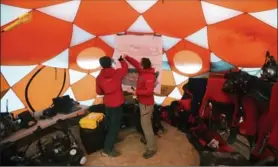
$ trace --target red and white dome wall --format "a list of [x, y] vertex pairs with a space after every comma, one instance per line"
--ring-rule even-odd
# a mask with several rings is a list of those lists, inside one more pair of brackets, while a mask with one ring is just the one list
[[83, 104], [101, 103], [102, 98], [97, 96], [95, 89], [95, 78], [98, 74], [99, 68], [93, 65], [99, 56], [108, 55], [113, 55], [114, 38], [117, 33], [126, 32], [153, 33], [162, 35], [164, 52], [163, 59], [162, 85], [163, 93], [155, 96], [156, 103], [169, 104], [172, 100], [181, 98], [182, 91], [181, 86], [187, 82], [188, 77], [198, 76], [214, 70], [223, 70], [235, 66], [240, 67], [252, 74], [257, 75], [260, 67], [264, 61], [265, 53], [268, 49], [272, 55], [277, 56], [277, 0], [251, 0], [245, 1], [223, 0], [166, 0], [162, 1], [154, 0], [143, 1], [127, 0], [118, 0], [114, 1], [104, 0], [50, 0], [46, 1], [20, 0], [1, 0], [1, 26], [2, 30], [26, 13], [30, 13], [32, 20], [21, 24], [11, 30], [1, 33], [1, 112], [6, 111], [6, 105], [10, 112], [19, 112], [26, 109], [39, 111], [51, 105], [53, 96], [68, 94]]

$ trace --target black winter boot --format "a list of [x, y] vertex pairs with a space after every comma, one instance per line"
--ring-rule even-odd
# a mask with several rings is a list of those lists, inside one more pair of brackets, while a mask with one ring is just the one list
[[230, 134], [228, 138], [228, 142], [227, 140], [228, 144], [234, 144], [237, 138], [236, 139], [238, 132], [238, 128], [232, 127], [230, 130]]

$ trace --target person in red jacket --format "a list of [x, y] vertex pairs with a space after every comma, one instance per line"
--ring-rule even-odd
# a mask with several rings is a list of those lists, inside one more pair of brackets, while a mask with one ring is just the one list
[[108, 132], [104, 144], [104, 149], [102, 153], [100, 153], [104, 156], [118, 157], [121, 154], [114, 149], [114, 144], [116, 140], [118, 133], [120, 129], [120, 125], [123, 114], [123, 105], [125, 100], [122, 88], [122, 81], [124, 77], [128, 71], [128, 66], [122, 56], [119, 58], [122, 68], [116, 69], [112, 68], [112, 60], [109, 56], [105, 56], [100, 58], [99, 62], [103, 69], [102, 69], [100, 73], [96, 79], [96, 91], [98, 95], [104, 95], [103, 100], [105, 107], [105, 114], [107, 119], [108, 127]]
[[151, 61], [147, 58], [142, 58], [141, 60], [141, 64], [137, 61], [129, 56], [125, 56], [125, 58], [129, 63], [135, 67], [138, 74], [136, 90], [133, 93], [136, 95], [139, 102], [140, 111], [141, 115], [141, 124], [144, 134], [145, 138], [142, 137], [141, 141], [147, 144], [147, 150], [143, 155], [143, 157], [147, 159], [152, 157], [152, 156], [156, 154], [157, 150], [155, 136], [153, 130], [151, 119], [152, 119], [152, 115], [154, 108], [154, 91], [156, 78], [155, 74], [155, 70], [156, 69], [152, 68]]

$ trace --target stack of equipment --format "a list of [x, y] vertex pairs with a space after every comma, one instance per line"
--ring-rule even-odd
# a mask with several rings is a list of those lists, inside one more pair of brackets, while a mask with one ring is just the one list
[[27, 141], [27, 143], [20, 141], [3, 143], [0, 147], [0, 166], [80, 166], [86, 164], [87, 158], [79, 147], [76, 140], [69, 127], [67, 121], [62, 120], [58, 120], [48, 133], [44, 130], [39, 127], [33, 132], [34, 136]]
[[19, 129], [20, 120], [16, 119], [18, 120], [14, 119], [14, 118], [13, 114], [8, 112], [2, 112], [4, 113], [0, 113], [0, 141], [6, 137], [10, 135], [14, 132]]

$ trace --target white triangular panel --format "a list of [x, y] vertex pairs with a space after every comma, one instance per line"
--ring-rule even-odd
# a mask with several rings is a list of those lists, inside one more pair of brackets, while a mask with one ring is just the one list
[[162, 70], [171, 70], [171, 68], [168, 62], [164, 61], [162, 63]]
[[259, 79], [261, 77], [262, 71], [263, 70], [260, 70], [256, 72], [255, 77], [256, 75]]
[[210, 62], [218, 62], [222, 60], [223, 59], [221, 59], [212, 52], [211, 51], [210, 58]]
[[37, 67], [37, 65], [33, 65], [31, 66], [1, 66], [1, 72], [7, 81], [10, 87], [12, 87], [13, 86], [27, 75], [33, 70]]
[[237, 16], [241, 14], [242, 14], [242, 12], [235, 10], [234, 10], [227, 8], [212, 4], [207, 2], [201, 1], [201, 3], [203, 11], [205, 18], [206, 21], [208, 25], [213, 24], [229, 19]]
[[29, 12], [30, 10], [31, 12], [31, 9], [21, 8], [7, 5], [1, 4], [1, 26], [6, 25], [8, 23], [9, 23], [13, 21], [24, 14]]
[[86, 76], [88, 74], [81, 72], [70, 69], [69, 70], [70, 80], [70, 84], [73, 84], [77, 82]]
[[239, 69], [246, 72], [251, 75], [259, 77], [261, 77], [261, 70], [262, 72], [261, 67], [253, 68], [248, 68], [238, 67]]
[[139, 13], [141, 13], [141, 14], [145, 12], [153, 6], [158, 0], [147, 0], [143, 1], [133, 0], [127, 0], [127, 3], [135, 10]]
[[100, 36], [99, 38], [103, 40], [106, 44], [113, 48], [115, 48], [115, 39], [116, 35], [114, 34], [112, 35]]
[[261, 73], [262, 71], [261, 67], [252, 68], [248, 68], [238, 67], [241, 71], [244, 71], [251, 75], [259, 77], [261, 77]]
[[190, 78], [185, 76], [184, 76], [177, 73], [173, 72], [173, 76], [176, 83], [176, 85], [178, 85], [187, 80], [188, 79]]
[[41, 8], [37, 9], [37, 10], [41, 12], [57, 18], [70, 22], [73, 22], [77, 13], [80, 4], [80, 0], [75, 0], [71, 1], [59, 4], [54, 5]]
[[167, 62], [168, 62], [168, 59], [166, 53], [163, 53], [162, 57], [162, 61]]
[[75, 96], [71, 88], [72, 87], [69, 87], [66, 92], [65, 92], [63, 96], [67, 95], [71, 96], [69, 97], [73, 99], [76, 100]]
[[154, 96], [155, 103], [159, 105], [163, 103], [166, 97], [164, 96]]
[[73, 30], [71, 42], [70, 46], [72, 47], [73, 46], [80, 44], [89, 40], [95, 37], [95, 35], [91, 34], [88, 32], [75, 25], [73, 25]]
[[97, 98], [103, 98], [105, 96], [103, 95], [97, 95]]
[[166, 36], [162, 36], [163, 43], [163, 47], [165, 51], [169, 50], [170, 49], [178, 43], [181, 39], [179, 38], [170, 37]]
[[149, 33], [152, 33], [153, 31], [152, 29], [148, 24], [142, 15], [140, 15], [134, 23], [129, 27], [128, 31], [131, 32]]
[[252, 13], [249, 13], [249, 14], [258, 19], [271, 26], [277, 29], [277, 8], [275, 9], [264, 11]]
[[43, 65], [51, 67], [62, 68], [68, 68], [69, 54], [69, 49], [67, 49], [65, 50], [57, 56], [49, 60], [44, 63], [43, 64]]
[[96, 78], [97, 78], [98, 74], [99, 76], [100, 71], [101, 70], [94, 72], [93, 72], [89, 75], [91, 75]]
[[256, 71], [261, 70], [261, 67], [253, 68], [247, 68], [239, 67], [240, 70], [248, 72], [251, 71]]
[[80, 101], [78, 102], [82, 105], [90, 106], [93, 105], [95, 99], [92, 99], [84, 101]]
[[18, 97], [14, 92], [12, 89], [8, 89], [10, 90], [1, 98], [1, 112], [5, 112], [7, 111], [6, 106], [8, 106], [8, 112], [10, 112], [25, 108], [24, 104], [21, 101]]
[[168, 98], [169, 97], [177, 99], [181, 99], [182, 97], [181, 93], [180, 92], [177, 87], [169, 94]]
[[209, 48], [208, 43], [207, 27], [206, 27], [202, 28], [202, 29], [187, 37], [185, 39], [199, 46], [207, 49]]
[[259, 77], [261, 76], [261, 70], [253, 70], [255, 71], [251, 71], [247, 72], [248, 74]]

